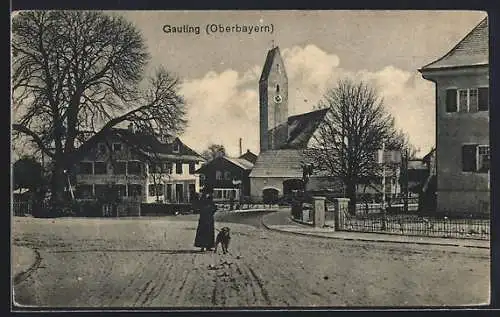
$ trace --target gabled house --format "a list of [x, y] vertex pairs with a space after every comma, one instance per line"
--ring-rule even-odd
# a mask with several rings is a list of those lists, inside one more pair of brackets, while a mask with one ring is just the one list
[[475, 27], [456, 45], [445, 55], [419, 69], [423, 78], [434, 82], [436, 87], [436, 144], [437, 204], [436, 208], [438, 212], [467, 214], [488, 214], [490, 210], [490, 171], [489, 110], [491, 106], [489, 100], [489, 53], [488, 18], [486, 17]]
[[250, 195], [250, 186], [249, 175], [255, 163], [250, 160], [255, 160], [256, 155], [249, 151], [246, 152], [246, 153], [237, 158], [222, 156], [217, 157], [204, 165], [195, 172], [203, 175], [203, 186], [213, 190], [213, 197], [214, 201], [228, 201], [232, 199], [238, 201]]
[[171, 202], [182, 203], [189, 202], [195, 193], [200, 191], [199, 175], [195, 173], [204, 160], [201, 156], [176, 137], [171, 137], [161, 140], [156, 136], [138, 131], [136, 131], [131, 124], [128, 129], [115, 128], [105, 137], [97, 142], [96, 146], [83, 157], [76, 169], [76, 199], [95, 199], [103, 195], [111, 189], [118, 197], [147, 203], [152, 202]]

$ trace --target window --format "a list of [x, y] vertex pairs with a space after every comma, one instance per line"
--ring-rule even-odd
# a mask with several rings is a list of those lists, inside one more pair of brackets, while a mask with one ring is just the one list
[[99, 161], [101, 162], [94, 162], [94, 174], [107, 174], [107, 167], [105, 162]]
[[489, 109], [488, 100], [488, 88], [480, 87], [482, 88], [455, 89], [448, 89], [446, 92], [446, 112], [469, 112], [486, 111]]
[[162, 196], [163, 194], [163, 184], [150, 184], [149, 187], [149, 196], [153, 197], [154, 196]]
[[141, 175], [141, 166], [142, 166], [141, 162], [137, 161], [129, 161], [128, 164], [128, 174], [131, 175]]
[[175, 142], [173, 145], [173, 152], [175, 153], [179, 153], [180, 149], [180, 146], [178, 142]]
[[125, 197], [127, 193], [126, 190], [126, 185], [122, 185], [121, 184], [117, 185], [113, 185], [113, 189], [115, 192], [117, 197]]
[[125, 175], [126, 173], [126, 168], [127, 162], [122, 161], [118, 161], [113, 164], [113, 171], [115, 175]]
[[113, 142], [112, 147], [113, 152], [117, 152], [122, 150], [122, 144], [120, 143], [114, 143]]
[[457, 110], [457, 91], [454, 89], [448, 89], [446, 92], [446, 112], [456, 112]]
[[478, 152], [477, 156], [478, 166], [478, 172], [485, 173], [489, 171], [490, 169], [490, 151], [489, 146], [483, 145], [479, 145], [477, 148], [477, 152]]
[[108, 185], [99, 184], [95, 184], [94, 187], [95, 197], [99, 198], [103, 198], [106, 194], [107, 193]]
[[280, 93], [280, 87], [278, 83], [276, 86], [276, 92], [279, 93]]
[[132, 184], [128, 185], [128, 196], [131, 197], [140, 197], [142, 194], [142, 186], [138, 184]]
[[216, 170], [216, 180], [222, 180], [222, 171]]
[[280, 74], [281, 73], [280, 66], [279, 64], [276, 64], [277, 73]]
[[227, 180], [231, 180], [231, 173], [229, 171], [225, 171], [224, 174], [224, 179]]
[[160, 173], [164, 172], [163, 164], [161, 163], [155, 162], [151, 162], [153, 163], [149, 163], [149, 172], [152, 173]]
[[176, 165], [176, 173], [178, 174], [182, 174], [182, 164], [183, 166], [182, 162], [177, 162]]
[[190, 162], [189, 165], [189, 174], [194, 174], [196, 169], [195, 168], [195, 164], [194, 162]]
[[77, 185], [76, 188], [76, 197], [85, 199], [86, 198], [90, 198], [93, 196], [92, 191], [92, 185]]
[[92, 162], [80, 162], [79, 171], [80, 174], [92, 174]]
[[99, 154], [103, 154], [106, 153], [106, 145], [103, 143], [98, 143], [98, 152]]
[[173, 167], [173, 163], [171, 162], [167, 162], [164, 164], [165, 168], [165, 172], [169, 174], [173, 173], [172, 172]]
[[485, 173], [489, 172], [490, 166], [490, 153], [488, 145], [482, 145], [468, 144], [462, 146], [462, 170], [465, 172], [474, 172]]
[[172, 184], [167, 184], [166, 192], [167, 200], [168, 201], [172, 201]]
[[487, 87], [483, 87], [478, 89], [478, 110], [481, 111], [488, 111], [489, 109], [489, 90]]

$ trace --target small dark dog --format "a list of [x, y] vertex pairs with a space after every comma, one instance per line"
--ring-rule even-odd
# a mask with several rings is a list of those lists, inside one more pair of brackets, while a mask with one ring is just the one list
[[217, 248], [219, 243], [221, 244], [223, 252], [225, 255], [228, 251], [228, 249], [231, 237], [230, 236], [230, 228], [224, 226], [221, 230], [217, 230], [220, 232], [217, 234], [216, 241], [214, 251], [215, 252], [217, 252]]

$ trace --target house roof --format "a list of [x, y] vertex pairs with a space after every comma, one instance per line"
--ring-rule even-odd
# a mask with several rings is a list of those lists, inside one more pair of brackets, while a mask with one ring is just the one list
[[265, 81], [268, 77], [272, 67], [274, 59], [276, 55], [280, 55], [280, 51], [278, 47], [275, 47], [268, 51], [265, 63], [264, 64], [263, 68], [259, 82]]
[[450, 68], [471, 66], [488, 65], [489, 50], [488, 23], [488, 18], [486, 17], [474, 28], [454, 47], [444, 56], [429, 64], [423, 66], [421, 70], [426, 70]]
[[302, 171], [301, 162], [304, 161], [304, 151], [300, 149], [282, 149], [280, 150], [269, 150], [260, 153], [254, 166], [250, 174], [250, 177], [281, 177], [302, 178]]
[[[128, 129], [115, 128], [112, 129], [112, 133], [131, 146], [136, 150], [144, 154], [149, 153], [154, 153], [159, 155], [160, 157], [175, 156], [190, 158], [195, 158], [203, 161], [203, 159], [198, 153], [183, 143], [179, 138], [171, 136], [167, 136], [169, 140], [168, 142], [162, 142], [155, 136], [151, 134], [138, 131], [132, 131]], [[179, 153], [173, 151], [175, 143], [179, 144]]]
[[408, 169], [417, 170], [417, 169], [426, 170], [427, 168], [427, 167], [423, 160], [409, 160], [408, 163]]
[[254, 165], [254, 164], [247, 160], [242, 158], [238, 158], [224, 157], [225, 159], [243, 169], [248, 170], [252, 169]]
[[303, 148], [307, 147], [308, 142], [324, 118], [328, 110], [329, 109], [322, 109], [288, 117], [288, 126], [289, 136], [285, 148]]
[[255, 164], [256, 161], [258, 156], [250, 151], [251, 150], [247, 150], [247, 152], [243, 154], [238, 158], [243, 159], [244, 159], [252, 163], [253, 164]]
[[199, 173], [203, 173], [210, 165], [219, 160], [225, 160], [242, 169], [246, 170], [250, 170], [253, 168], [254, 164], [250, 162], [245, 159], [239, 158], [233, 158], [225, 156], [221, 156], [214, 159], [200, 167], [196, 172]]

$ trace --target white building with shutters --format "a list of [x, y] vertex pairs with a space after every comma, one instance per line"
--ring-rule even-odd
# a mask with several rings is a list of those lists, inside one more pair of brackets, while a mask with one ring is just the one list
[[488, 19], [485, 18], [453, 48], [446, 55], [423, 67], [419, 70], [424, 78], [435, 83], [436, 89], [436, 130], [437, 208], [437, 212], [472, 214], [488, 214], [490, 210], [490, 170], [489, 111], [490, 107], [489, 98], [489, 68]]

